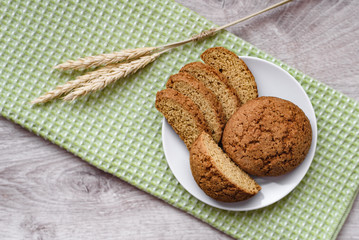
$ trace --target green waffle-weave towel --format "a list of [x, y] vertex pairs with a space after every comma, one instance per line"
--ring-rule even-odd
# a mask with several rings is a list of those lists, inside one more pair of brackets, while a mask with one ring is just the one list
[[[68, 59], [117, 51], [121, 49], [159, 45], [184, 39], [214, 25], [207, 20], [170, 0], [144, 1], [86, 1], [74, 0], [70, 1], [10, 0], [0, 2], [0, 110], [2, 115], [73, 153], [89, 163], [126, 181], [149, 193], [154, 195], [208, 223], [234, 237], [243, 239], [332, 239], [336, 237], [349, 211], [358, 189], [359, 181], [358, 153], [359, 139], [359, 110], [358, 103], [279, 61], [232, 34], [225, 32], [199, 43], [189, 44], [165, 54], [141, 71], [102, 90], [69, 103], [58, 100], [43, 105], [31, 106], [28, 102], [47, 91], [76, 77], [79, 73], [61, 73], [51, 67]], [[233, 212], [216, 209], [200, 202], [186, 192], [176, 180], [169, 169], [163, 153], [161, 139], [161, 116], [154, 107], [155, 93], [164, 87], [168, 76], [176, 72], [186, 63], [199, 60], [200, 53], [211, 46], [224, 46], [240, 55], [256, 56], [270, 61], [282, 67], [298, 80], [309, 96], [314, 107], [318, 122], [318, 143], [315, 157], [309, 171], [297, 188], [281, 201], [263, 209], [246, 212]]]

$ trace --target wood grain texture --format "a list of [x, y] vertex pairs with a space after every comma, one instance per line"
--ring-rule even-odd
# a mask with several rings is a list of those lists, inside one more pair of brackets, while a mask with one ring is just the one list
[[[231, 239], [231, 238], [197, 219], [138, 189], [116, 178], [97, 169], [55, 145], [0, 117], [0, 239]], [[355, 14], [359, 11], [359, 1], [310, 0], [295, 0], [291, 3], [229, 29], [230, 31], [264, 51], [358, 101], [359, 97], [359, 22]], [[245, 0], [238, 1], [232, 0], [176, 0], [180, 3], [219, 25], [227, 23], [279, 1]], [[356, 199], [352, 211], [337, 239], [359, 239], [359, 199]]]

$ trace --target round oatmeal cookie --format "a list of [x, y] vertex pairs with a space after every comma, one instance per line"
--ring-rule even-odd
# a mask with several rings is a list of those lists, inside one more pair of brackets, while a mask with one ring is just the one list
[[290, 172], [302, 162], [309, 151], [312, 139], [312, 131], [310, 123], [304, 112], [297, 106], [289, 101], [275, 97], [259, 97], [244, 104], [238, 110], [230, 119], [227, 123], [224, 130], [222, 140], [223, 149], [229, 156], [241, 168], [248, 173], [257, 176], [278, 176]]

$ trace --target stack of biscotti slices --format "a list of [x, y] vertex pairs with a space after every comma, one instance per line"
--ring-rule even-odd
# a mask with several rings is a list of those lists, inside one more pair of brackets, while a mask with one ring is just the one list
[[158, 111], [162, 113], [174, 130], [184, 142], [190, 153], [191, 170], [196, 181], [206, 194], [217, 200], [229, 202], [244, 200], [254, 195], [260, 190], [260, 186], [234, 163], [228, 157], [219, 146], [225, 124], [243, 103], [258, 96], [256, 84], [252, 74], [244, 62], [234, 53], [222, 47], [215, 47], [206, 50], [201, 56], [203, 62], [190, 62], [180, 69], [179, 73], [170, 76], [166, 85], [166, 89], [157, 92], [155, 105]]

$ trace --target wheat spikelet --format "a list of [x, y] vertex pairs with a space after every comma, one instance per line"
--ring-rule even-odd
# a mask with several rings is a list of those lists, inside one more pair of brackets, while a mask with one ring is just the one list
[[85, 83], [97, 78], [103, 75], [108, 74], [112, 72], [119, 66], [125, 63], [114, 63], [116, 64], [111, 64], [103, 67], [99, 69], [89, 72], [83, 75], [77, 77], [76, 80], [77, 80], [82, 83], [76, 87], [78, 87], [84, 84]]
[[127, 49], [120, 51], [107, 54], [103, 54], [95, 56], [90, 56], [82, 58], [75, 60], [69, 60], [65, 62], [54, 67], [55, 69], [64, 70], [75, 70], [84, 69], [106, 65], [119, 62], [126, 61], [139, 58], [139, 57], [147, 55], [152, 53], [158, 47], [144, 47], [142, 48], [131, 49]]
[[37, 98], [32, 101], [31, 100], [31, 104], [45, 103], [61, 96], [66, 93], [71, 91], [73, 89], [78, 87], [81, 83], [82, 82], [77, 79], [68, 82], [63, 85], [58, 86], [53, 90], [52, 90]]
[[106, 66], [96, 71], [94, 71], [78, 77], [74, 80], [68, 82], [62, 85], [57, 86], [54, 90], [52, 90], [37, 98], [32, 101], [31, 100], [31, 104], [45, 103], [50, 101], [63, 95], [68, 93], [74, 89], [80, 87], [85, 83], [104, 74], [111, 72], [114, 67], [118, 64], [112, 64], [107, 66]]
[[[91, 92], [97, 91], [102, 89], [121, 78], [123, 78], [135, 72], [144, 67], [150, 63], [156, 60], [164, 51], [152, 55], [144, 56], [140, 58], [127, 63], [118, 64], [118, 65], [111, 68], [111, 70], [106, 73], [96, 73], [102, 69], [100, 69], [91, 73], [87, 74], [92, 80], [86, 82], [80, 87], [75, 89], [62, 99], [66, 101], [70, 101], [74, 100], [79, 97], [87, 94]], [[93, 76], [99, 76], [94, 78]]]

